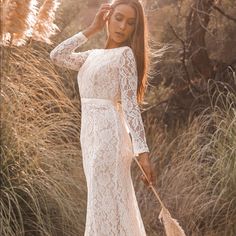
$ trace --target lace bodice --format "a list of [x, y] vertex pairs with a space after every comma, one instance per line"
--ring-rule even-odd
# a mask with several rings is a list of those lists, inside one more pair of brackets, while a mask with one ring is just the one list
[[131, 135], [134, 155], [144, 152], [150, 152], [146, 142], [145, 132], [141, 115], [137, 100], [137, 84], [138, 80], [137, 75], [137, 70], [135, 58], [132, 50], [130, 47], [126, 46], [108, 49], [91, 49], [91, 50], [75, 52], [75, 49], [85, 43], [88, 39], [82, 32], [82, 31], [67, 39], [61, 43], [51, 51], [50, 56], [52, 62], [58, 66], [78, 71], [77, 79], [81, 98], [99, 98], [108, 99], [116, 102], [121, 101], [122, 112]]

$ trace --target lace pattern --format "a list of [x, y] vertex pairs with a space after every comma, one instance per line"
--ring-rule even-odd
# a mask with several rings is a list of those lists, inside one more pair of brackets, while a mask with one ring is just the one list
[[133, 147], [134, 154], [137, 155], [143, 152], [150, 152], [146, 142], [145, 132], [141, 115], [139, 107], [137, 101], [137, 87], [138, 81], [137, 74], [137, 70], [135, 58], [131, 48], [127, 47], [124, 51], [120, 60], [119, 76], [120, 80], [120, 88], [121, 94], [122, 106], [124, 113], [124, 115], [132, 137]]
[[69, 69], [77, 71], [79, 71], [79, 70], [89, 55], [92, 50], [88, 50], [83, 52], [74, 52], [75, 49], [85, 43], [88, 39], [82, 32], [79, 32], [61, 43], [51, 51], [50, 56], [50, 58], [55, 65]]
[[[138, 106], [136, 97], [137, 87], [137, 74], [135, 61], [132, 49], [128, 47], [124, 47], [109, 49], [94, 49], [83, 52], [76, 53], [73, 51], [87, 41], [87, 38], [80, 32], [61, 43], [51, 51], [50, 58], [56, 65], [78, 71], [77, 80], [79, 88], [81, 100], [81, 125], [80, 138], [82, 154], [82, 162], [87, 184], [87, 202], [86, 223], [84, 236], [146, 236], [145, 230], [139, 209], [134, 189], [132, 182], [130, 169], [133, 156], [138, 153], [148, 151], [148, 147], [146, 143], [145, 134], [140, 111]], [[121, 105], [115, 106], [118, 101], [121, 101]], [[130, 138], [128, 131], [130, 131], [132, 140]]]

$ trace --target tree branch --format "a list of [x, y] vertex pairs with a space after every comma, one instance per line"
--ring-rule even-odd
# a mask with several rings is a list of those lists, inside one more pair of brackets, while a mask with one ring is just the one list
[[190, 89], [193, 88], [198, 92], [200, 92], [193, 84], [190, 78], [190, 77], [186, 64], [186, 47], [185, 42], [176, 32], [172, 25], [168, 22], [168, 24], [170, 28], [175, 36], [181, 43], [183, 47], [183, 55], [181, 59], [183, 66], [186, 76], [187, 79], [189, 83], [190, 87]]
[[235, 22], [236, 22], [236, 18], [233, 17], [223, 11], [222, 9], [215, 5], [213, 5], [213, 8], [219, 12], [224, 16], [230, 20], [234, 21]]

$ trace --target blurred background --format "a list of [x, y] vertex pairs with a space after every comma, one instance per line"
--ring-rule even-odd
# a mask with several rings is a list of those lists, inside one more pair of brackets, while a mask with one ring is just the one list
[[[150, 157], [157, 176], [156, 189], [172, 216], [177, 219], [188, 236], [236, 236], [236, 50], [236, 0], [143, 0], [150, 31], [149, 43], [151, 48], [150, 56], [152, 64], [149, 74], [149, 81], [144, 103], [140, 106], [148, 143], [151, 152]], [[76, 236], [84, 234], [86, 211], [87, 190], [82, 161], [79, 137], [80, 133], [80, 98], [76, 78], [77, 72], [54, 66], [49, 57], [50, 51], [61, 42], [89, 26], [101, 4], [107, 1], [86, 0], [38, 1], [9, 1], [1, 0], [1, 103], [0, 210], [0, 235], [7, 236], [55, 236]], [[141, 172], [134, 161], [131, 170], [136, 194], [146, 231], [148, 236], [160, 236], [165, 235], [164, 229], [158, 218], [161, 208], [154, 195], [139, 179]], [[106, 37], [104, 29], [80, 47], [79, 51], [104, 47]], [[30, 12], [32, 19], [42, 19], [34, 22], [27, 19]], [[56, 29], [55, 24], [58, 28], [53, 35], [51, 29]], [[26, 29], [34, 29], [31, 33]], [[42, 14], [37, 14], [39, 8]]]

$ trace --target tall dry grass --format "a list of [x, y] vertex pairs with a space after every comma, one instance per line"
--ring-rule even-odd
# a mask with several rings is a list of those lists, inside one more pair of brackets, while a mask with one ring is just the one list
[[[9, 30], [1, 29], [1, 33], [10, 32], [7, 37], [13, 45], [12, 50], [1, 48], [3, 51], [1, 83], [1, 122], [0, 209], [0, 235], [7, 236], [36, 235], [55, 235], [64, 236], [83, 235], [85, 222], [86, 187], [81, 160], [81, 155], [79, 145], [79, 131], [80, 115], [77, 101], [73, 101], [67, 97], [67, 89], [64, 85], [65, 81], [58, 75], [49, 61], [48, 52], [39, 46], [34, 48], [24, 47], [23, 50], [15, 47], [13, 33], [17, 32], [9, 28], [14, 26], [12, 17], [8, 19]], [[181, 126], [172, 130], [165, 129], [165, 124], [160, 124], [155, 113], [150, 111], [145, 122], [148, 138], [151, 148], [151, 159], [157, 173], [157, 189], [173, 217], [177, 219], [188, 235], [199, 236], [236, 236], [236, 150], [236, 116], [235, 107], [236, 99], [235, 94], [229, 91], [222, 93], [220, 88], [218, 93], [209, 95], [212, 102], [210, 106], [193, 119], [189, 118], [189, 122], [185, 127]], [[148, 235], [164, 235], [163, 229], [157, 217], [160, 210], [152, 192], [148, 192], [138, 179], [140, 172], [138, 167], [133, 164], [133, 177], [137, 196]], [[19, 11], [28, 12], [24, 16], [24, 20], [19, 23], [21, 39], [25, 42], [27, 33], [32, 32], [36, 17], [32, 26], [28, 24], [26, 16], [30, 11], [28, 7], [35, 1], [1, 1], [1, 11], [4, 3], [17, 2], [17, 4], [29, 4], [6, 11], [15, 14], [18, 23]], [[152, 100], [166, 100], [171, 92], [170, 89], [149, 92]], [[208, 85], [211, 92], [211, 86], [222, 87], [220, 83], [213, 83]], [[50, 8], [44, 8], [46, 19]], [[45, 40], [50, 35], [45, 28]], [[51, 4], [52, 9], [56, 10], [56, 5]], [[54, 20], [50, 19], [51, 25]], [[41, 26], [45, 25], [42, 20]]]
[[[213, 86], [217, 92], [213, 95], [209, 93], [211, 102], [211, 106], [206, 109], [198, 116], [189, 120], [188, 124], [184, 127], [179, 127], [175, 132], [171, 131], [171, 136], [165, 130], [158, 120], [153, 122], [154, 113], [150, 115], [145, 122], [148, 132], [148, 138], [151, 144], [151, 160], [156, 171], [157, 175], [157, 184], [156, 188], [165, 204], [171, 212], [173, 217], [177, 218], [187, 235], [200, 236], [232, 236], [236, 235], [236, 98], [235, 94], [226, 89], [225, 85], [219, 82], [209, 81], [208, 87], [208, 91], [212, 91]], [[153, 194], [147, 190], [145, 191], [137, 181], [135, 186], [141, 206], [146, 227], [149, 235], [164, 235], [160, 224], [157, 217], [160, 211], [160, 207]], [[137, 178], [135, 166], [134, 178]], [[221, 92], [224, 87], [225, 91]]]
[[[4, 236], [19, 235], [82, 235], [85, 223], [86, 195], [86, 185], [83, 173], [79, 143], [79, 131], [80, 115], [77, 101], [73, 102], [68, 98], [64, 80], [57, 73], [49, 61], [48, 53], [37, 45], [37, 49], [27, 48], [21, 49], [14, 47], [9, 56], [9, 69], [5, 66], [6, 60], [3, 61], [3, 67], [1, 98], [1, 128], [0, 203], [0, 234]], [[157, 173], [157, 189], [173, 217], [177, 219], [188, 235], [207, 236], [234, 236], [236, 221], [236, 177], [235, 173], [236, 159], [236, 120], [235, 107], [236, 99], [235, 95], [229, 91], [220, 92], [225, 84], [213, 83], [208, 85], [211, 92], [212, 86], [219, 87], [218, 93], [210, 94], [211, 106], [204, 110], [199, 116], [189, 120], [187, 125], [174, 130], [170, 134], [157, 122], [150, 122], [150, 117], [155, 117], [156, 113], [151, 113], [145, 122], [151, 146], [151, 159]], [[148, 235], [164, 235], [163, 229], [157, 217], [160, 209], [152, 192], [148, 191], [137, 178], [141, 172], [134, 163], [133, 168], [133, 178], [140, 207]], [[158, 92], [160, 97], [166, 97], [170, 90]], [[151, 96], [156, 96], [154, 91]]]
[[33, 28], [34, 28], [32, 38], [35, 40], [45, 42], [52, 45], [52, 41], [50, 39], [51, 36], [56, 34], [60, 30], [56, 24], [54, 24], [55, 16], [55, 14], [60, 4], [60, 0], [45, 0], [41, 7], [40, 8], [38, 14], [37, 21]]
[[60, 4], [60, 0], [44, 0], [43, 4], [39, 7], [40, 0], [26, 0], [22, 1], [12, 0], [4, 0], [0, 2], [1, 17], [0, 18], [1, 27], [0, 30], [0, 44], [7, 46], [24, 46], [28, 41], [33, 39], [37, 41], [41, 41], [50, 44], [52, 44], [50, 37], [56, 33], [59, 29], [56, 24], [54, 24], [56, 10], [57, 10]]
[[58, 235], [82, 235], [85, 220], [86, 192], [86, 185], [80, 159], [81, 155], [79, 147], [80, 110], [68, 97], [62, 79], [55, 71], [49, 60], [48, 53], [42, 49], [33, 49], [25, 46], [23, 50], [13, 47], [8, 59], [9, 65], [8, 71], [6, 66], [7, 60], [3, 60], [2, 68], [3, 72], [1, 80], [1, 146], [0, 185], [0, 235], [4, 236], [37, 235], [47, 236]]

